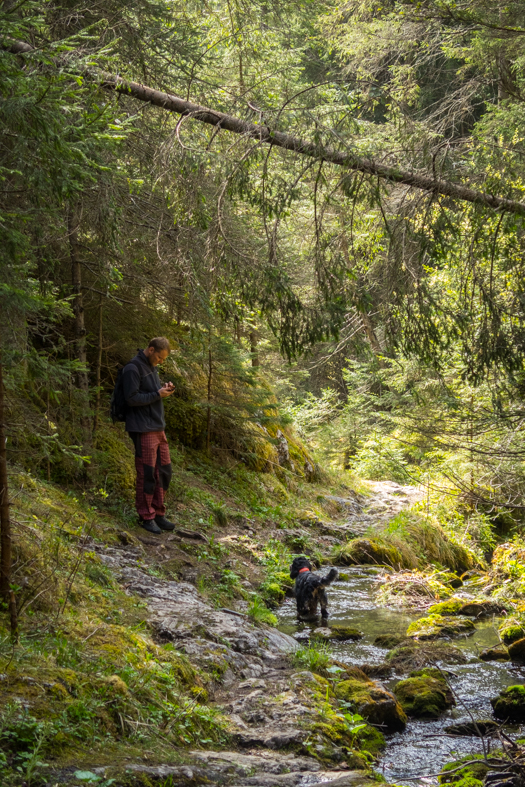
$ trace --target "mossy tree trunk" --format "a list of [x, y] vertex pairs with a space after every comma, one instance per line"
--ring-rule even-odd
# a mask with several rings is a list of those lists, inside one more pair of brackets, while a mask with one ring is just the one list
[[3, 366], [0, 346], [0, 596], [10, 612], [11, 633], [14, 639], [17, 635], [17, 615], [15, 595], [11, 585], [12, 563], [12, 548], [9, 494], [7, 468], [5, 405], [3, 378]]

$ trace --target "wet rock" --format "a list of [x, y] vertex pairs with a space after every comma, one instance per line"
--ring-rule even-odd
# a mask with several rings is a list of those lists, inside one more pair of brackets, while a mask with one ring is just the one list
[[349, 626], [336, 624], [332, 624], [329, 626], [321, 627], [314, 630], [311, 635], [312, 639], [339, 641], [358, 640], [362, 639], [363, 634], [356, 629]]
[[454, 736], [465, 736], [482, 737], [498, 729], [499, 727], [498, 723], [491, 720], [477, 720], [449, 725], [443, 728], [447, 734]]
[[511, 643], [508, 647], [508, 653], [512, 661], [520, 663], [525, 663], [525, 638], [522, 638]]
[[406, 715], [394, 695], [379, 684], [373, 681], [357, 668], [347, 669], [353, 675], [349, 679], [341, 681], [335, 688], [335, 693], [337, 697], [351, 703], [356, 712], [363, 716], [370, 724], [383, 726], [390, 731], [402, 731], [406, 725]]
[[458, 614], [479, 618], [495, 615], [504, 615], [507, 611], [505, 606], [496, 602], [488, 600], [476, 600], [465, 603]]
[[256, 771], [262, 771], [268, 774], [278, 774], [291, 772], [314, 773], [321, 770], [320, 764], [312, 758], [306, 757], [300, 757], [293, 754], [278, 754], [271, 752], [261, 752], [257, 754], [246, 754], [234, 751], [215, 752], [211, 751], [194, 751], [190, 753], [194, 759], [210, 768], [214, 771], [218, 770], [224, 773], [234, 773], [240, 776], [250, 776]]
[[508, 687], [499, 694], [497, 698], [491, 699], [491, 703], [495, 717], [500, 720], [521, 723], [525, 722], [525, 685], [514, 685]]
[[402, 554], [396, 547], [382, 543], [376, 540], [363, 538], [359, 538], [350, 541], [338, 550], [336, 560], [341, 562], [346, 565], [363, 565], [372, 564], [381, 565], [385, 564], [396, 567], [401, 567], [404, 563]]
[[406, 714], [417, 718], [437, 718], [445, 711], [456, 704], [454, 698], [445, 680], [440, 676], [437, 670], [424, 670], [411, 673], [410, 677], [397, 683], [393, 690]]
[[463, 664], [467, 662], [467, 657], [463, 651], [449, 643], [441, 642], [420, 642], [416, 640], [411, 640], [406, 644], [402, 644], [388, 653], [386, 657], [387, 662], [398, 672], [407, 672], [439, 662], [446, 664]]
[[431, 606], [428, 611], [429, 614], [438, 614], [443, 616], [460, 615], [470, 617], [480, 618], [495, 615], [501, 615], [506, 614], [506, 607], [500, 603], [485, 599], [479, 599], [470, 601], [456, 597], [454, 597], [443, 602]]
[[488, 648], [484, 650], [479, 654], [479, 658], [484, 661], [499, 661], [501, 662], [510, 661], [510, 656], [508, 651], [506, 647], [502, 646], [492, 648]]
[[385, 648], [390, 650], [401, 644], [401, 642], [405, 641], [406, 637], [402, 635], [396, 634], [383, 634], [385, 635], [380, 635], [374, 640], [374, 644], [378, 647]]
[[265, 748], [279, 750], [294, 744], [296, 745], [301, 744], [305, 741], [308, 733], [304, 730], [291, 728], [285, 729], [265, 725], [264, 727], [246, 729], [246, 731], [239, 731], [234, 736], [235, 741], [241, 746], [251, 748], [261, 746]]
[[420, 619], [410, 624], [406, 632], [408, 637], [413, 637], [419, 640], [432, 640], [442, 638], [450, 638], [474, 634], [475, 627], [474, 624], [469, 618], [453, 617], [446, 617], [438, 614], [434, 614]]

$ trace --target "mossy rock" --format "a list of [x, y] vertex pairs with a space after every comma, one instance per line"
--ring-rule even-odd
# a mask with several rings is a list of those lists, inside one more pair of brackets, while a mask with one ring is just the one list
[[395, 547], [373, 539], [358, 538], [351, 541], [336, 551], [336, 560], [346, 565], [386, 565], [398, 567], [403, 565], [403, 557], [400, 551]]
[[458, 615], [479, 618], [488, 616], [505, 614], [506, 610], [505, 606], [497, 602], [486, 599], [477, 599], [470, 601], [454, 597], [446, 601], [431, 606], [428, 610], [428, 614], [438, 614], [444, 616], [451, 616]]
[[505, 721], [521, 723], [525, 722], [525, 685], [514, 685], [508, 687], [499, 694], [497, 698], [491, 699], [491, 704], [496, 718]]
[[435, 615], [447, 616], [460, 614], [460, 610], [464, 604], [464, 600], [456, 597], [452, 597], [446, 601], [432, 605], [428, 610], [428, 614]]
[[354, 677], [341, 681], [335, 688], [335, 693], [338, 698], [351, 703], [355, 711], [365, 718], [371, 724], [383, 726], [390, 731], [402, 731], [406, 725], [406, 715], [394, 695], [368, 678], [357, 669]]
[[[489, 769], [488, 765], [485, 762], [482, 755], [476, 755], [470, 754], [458, 760], [448, 763], [444, 767], [438, 779], [440, 785], [453, 784], [457, 787], [483, 787], [484, 779]], [[467, 760], [469, 764], [462, 768], [460, 764]], [[480, 759], [477, 763], [472, 761]]]
[[510, 661], [510, 656], [508, 651], [506, 647], [502, 646], [499, 646], [494, 648], [488, 648], [484, 650], [479, 654], [479, 658], [483, 661], [496, 661], [505, 662]]
[[332, 625], [318, 628], [313, 631], [311, 635], [312, 639], [332, 641], [346, 641], [351, 640], [356, 641], [362, 639], [363, 634], [353, 627], [343, 625], [333, 624]]
[[437, 670], [433, 670], [434, 675], [428, 674], [428, 671], [421, 671], [408, 678], [397, 683], [393, 690], [406, 714], [417, 718], [437, 718], [444, 712], [455, 704], [454, 698], [445, 680], [441, 676], [436, 678]]
[[416, 640], [409, 640], [395, 648], [386, 655], [387, 662], [395, 669], [400, 672], [409, 672], [414, 669], [420, 669], [429, 664], [440, 662], [447, 664], [463, 664], [467, 662], [467, 657], [463, 651], [449, 643], [433, 641], [420, 642]]
[[514, 662], [521, 663], [521, 664], [525, 663], [525, 638], [522, 638], [511, 643], [508, 647], [508, 652], [510, 659]]
[[383, 751], [386, 745], [386, 741], [384, 735], [377, 729], [369, 725], [367, 725], [364, 729], [359, 731], [356, 736], [359, 742], [359, 748], [368, 751], [371, 755], [376, 755]]
[[337, 581], [346, 582], [350, 581], [350, 576], [348, 573], [344, 572], [339, 572], [338, 574]]
[[385, 648], [390, 650], [396, 647], [406, 640], [405, 636], [397, 634], [383, 634], [385, 635], [380, 635], [374, 640], [374, 644], [378, 647]]
[[430, 640], [442, 638], [450, 638], [473, 634], [475, 630], [474, 624], [469, 618], [451, 617], [447, 617], [436, 614], [432, 614], [418, 620], [409, 625], [407, 632], [407, 637], [413, 637], [419, 640]]
[[525, 637], [525, 629], [519, 624], [512, 622], [504, 622], [499, 628], [499, 633], [505, 645], [508, 645]]

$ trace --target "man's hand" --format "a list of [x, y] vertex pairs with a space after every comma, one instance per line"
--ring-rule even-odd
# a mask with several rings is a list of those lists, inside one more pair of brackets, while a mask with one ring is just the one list
[[174, 384], [171, 382], [166, 382], [158, 392], [161, 398], [164, 398], [169, 396], [174, 392], [175, 388]]

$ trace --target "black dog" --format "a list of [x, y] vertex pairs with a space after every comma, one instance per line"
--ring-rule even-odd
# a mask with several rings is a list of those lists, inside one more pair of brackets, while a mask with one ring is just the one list
[[295, 580], [294, 594], [296, 599], [298, 616], [305, 619], [314, 618], [317, 614], [318, 603], [321, 607], [321, 615], [324, 620], [328, 617], [328, 600], [325, 588], [337, 578], [338, 574], [337, 570], [332, 568], [326, 577], [321, 577], [312, 572], [312, 567], [309, 561], [304, 557], [296, 557], [293, 562], [290, 571], [290, 577]]

